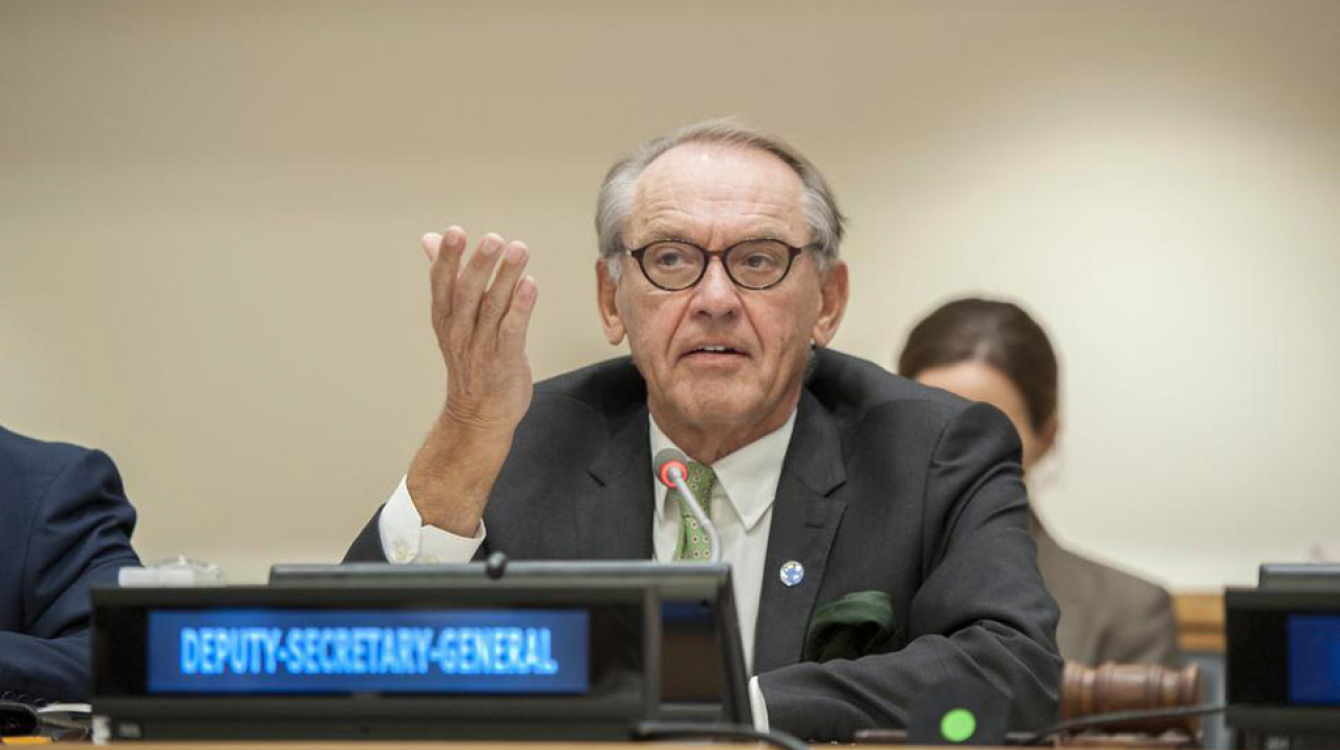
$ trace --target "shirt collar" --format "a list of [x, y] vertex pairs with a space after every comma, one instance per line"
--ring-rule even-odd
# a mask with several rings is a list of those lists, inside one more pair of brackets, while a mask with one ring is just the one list
[[[786, 422], [776, 430], [720, 459], [711, 466], [728, 502], [747, 530], [751, 530], [762, 518], [774, 502], [783, 464], [793, 431], [796, 417], [794, 409]], [[683, 451], [666, 436], [653, 417], [649, 420], [651, 456], [655, 456], [662, 450], [668, 448]], [[655, 481], [655, 510], [658, 523], [663, 522], [668, 489], [661, 481]]]

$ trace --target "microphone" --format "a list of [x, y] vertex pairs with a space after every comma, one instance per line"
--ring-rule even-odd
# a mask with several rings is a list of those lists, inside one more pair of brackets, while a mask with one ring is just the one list
[[688, 459], [684, 454], [668, 447], [658, 452], [654, 459], [655, 474], [659, 480], [668, 487], [677, 489], [686, 500], [685, 504], [707, 538], [710, 546], [710, 563], [720, 563], [720, 546], [716, 529], [706, 515], [696, 496], [691, 492], [686, 482], [688, 474]]

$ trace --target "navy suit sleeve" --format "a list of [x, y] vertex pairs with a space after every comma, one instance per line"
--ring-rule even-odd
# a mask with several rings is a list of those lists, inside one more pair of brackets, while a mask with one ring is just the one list
[[4, 619], [21, 627], [0, 631], [0, 690], [38, 701], [84, 701], [89, 697], [89, 660], [90, 586], [115, 583], [118, 568], [139, 563], [130, 545], [136, 514], [127, 500], [116, 467], [104, 453], [65, 446], [47, 446], [60, 457], [38, 471], [36, 480], [22, 483], [29, 496], [16, 517], [6, 522], [24, 525], [5, 534], [26, 547], [23, 555], [16, 557], [19, 569], [0, 573], [11, 588], [16, 580], [19, 590], [8, 601], [17, 603], [19, 611]]
[[1029, 527], [1028, 503], [1019, 465], [1019, 442], [1005, 418], [989, 406], [975, 405], [962, 411], [944, 428], [927, 471], [921, 532], [924, 576], [910, 606], [907, 645], [895, 652], [820, 663], [800, 663], [762, 674], [760, 678], [772, 725], [806, 738], [847, 740], [857, 728], [907, 725], [907, 709], [923, 688], [944, 680], [971, 679], [991, 686], [1009, 701], [1012, 729], [1037, 729], [1055, 720], [1062, 665], [1054, 639], [1059, 612], [1041, 580]]

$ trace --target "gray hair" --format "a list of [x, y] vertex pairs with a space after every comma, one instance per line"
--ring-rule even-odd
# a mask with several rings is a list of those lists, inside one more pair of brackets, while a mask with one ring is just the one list
[[803, 207], [810, 230], [810, 246], [816, 248], [816, 260], [821, 271], [837, 259], [846, 221], [826, 180], [814, 165], [790, 145], [769, 134], [746, 126], [730, 118], [703, 121], [686, 126], [648, 142], [632, 154], [616, 162], [606, 175], [599, 192], [595, 219], [600, 256], [605, 259], [612, 276], [617, 279], [620, 266], [616, 262], [624, 250], [622, 235], [625, 224], [631, 212], [636, 183], [647, 166], [671, 149], [690, 143], [717, 144], [750, 148], [774, 155], [794, 170], [801, 180]]

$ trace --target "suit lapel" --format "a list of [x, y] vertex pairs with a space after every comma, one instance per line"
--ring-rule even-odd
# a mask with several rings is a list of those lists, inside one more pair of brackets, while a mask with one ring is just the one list
[[[774, 504], [756, 626], [754, 672], [760, 673], [801, 661], [803, 642], [836, 533], [846, 502], [829, 496], [846, 481], [837, 425], [830, 412], [807, 390], [802, 392], [792, 439], [787, 453]], [[781, 568], [791, 560], [802, 564], [805, 576], [799, 584], [788, 588], [780, 579]]]
[[584, 559], [651, 559], [653, 550], [651, 533], [654, 498], [652, 483], [648, 412], [643, 405], [615, 432], [606, 449], [589, 468], [588, 472], [597, 484], [597, 489], [578, 498], [576, 528], [579, 541], [577, 557]]

